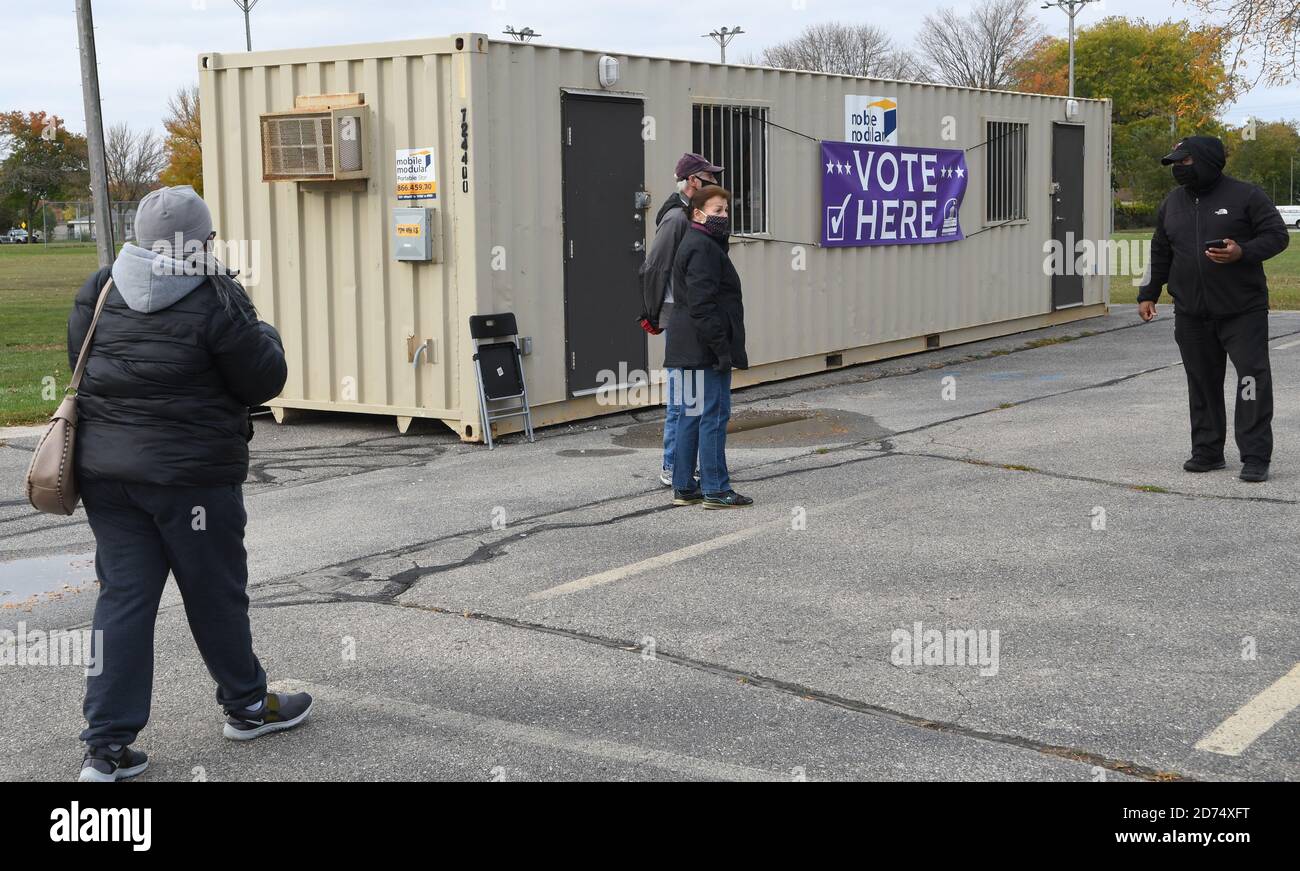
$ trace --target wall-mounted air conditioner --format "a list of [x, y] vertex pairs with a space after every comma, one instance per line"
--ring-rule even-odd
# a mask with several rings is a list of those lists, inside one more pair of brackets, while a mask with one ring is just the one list
[[263, 181], [341, 181], [366, 178], [370, 175], [368, 139], [366, 125], [368, 112], [361, 93], [296, 97], [294, 110], [268, 113], [260, 115]]

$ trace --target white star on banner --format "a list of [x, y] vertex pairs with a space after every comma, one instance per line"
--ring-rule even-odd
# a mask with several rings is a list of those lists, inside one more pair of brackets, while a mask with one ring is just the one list
[[826, 170], [827, 174], [831, 174], [833, 172], [836, 165], [833, 161], [826, 163]]
[[964, 178], [965, 172], [964, 168], [958, 166], [955, 171], [958, 176]]

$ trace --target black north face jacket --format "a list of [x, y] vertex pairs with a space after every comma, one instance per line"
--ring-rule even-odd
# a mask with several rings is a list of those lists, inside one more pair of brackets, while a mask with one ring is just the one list
[[[1262, 263], [1287, 248], [1290, 237], [1285, 223], [1269, 198], [1258, 186], [1218, 173], [1222, 156], [1193, 153], [1193, 161], [1219, 164], [1208, 183], [1193, 189], [1181, 186], [1170, 192], [1158, 208], [1150, 256], [1150, 271], [1138, 293], [1138, 301], [1158, 301], [1162, 286], [1167, 284], [1177, 311], [1199, 317], [1219, 318], [1268, 309], [1268, 290]], [[1229, 238], [1242, 247], [1243, 257], [1234, 263], [1217, 264], [1205, 256], [1205, 241]]]

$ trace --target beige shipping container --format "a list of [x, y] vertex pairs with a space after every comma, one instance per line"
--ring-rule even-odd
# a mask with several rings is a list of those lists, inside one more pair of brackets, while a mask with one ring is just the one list
[[[291, 369], [283, 394], [270, 403], [279, 421], [291, 408], [393, 414], [403, 432], [414, 417], [440, 419], [468, 441], [483, 438], [467, 320], [471, 315], [513, 311], [525, 342], [524, 369], [537, 426], [583, 418], [664, 399], [656, 390], [606, 394], [595, 388], [657, 370], [663, 362], [664, 336], [647, 336], [635, 322], [642, 302], [636, 274], [660, 204], [674, 193], [673, 167], [683, 151], [700, 151], [727, 168], [722, 181], [734, 192], [732, 257], [743, 280], [750, 369], [734, 374], [737, 387], [1101, 315], [1109, 302], [1106, 275], [1054, 274], [1044, 266], [1048, 239], [1108, 240], [1111, 231], [1109, 102], [636, 56], [492, 40], [478, 33], [442, 39], [199, 56], [205, 191], [221, 240], [247, 243], [249, 288], [264, 318], [279, 327]], [[964, 240], [946, 243], [822, 248], [821, 140], [842, 141], [848, 134], [846, 97], [891, 111], [899, 145], [965, 150], [969, 179], [959, 214]], [[397, 260], [399, 242], [430, 243], [429, 259]], [[493, 431], [517, 431], [517, 419]]]

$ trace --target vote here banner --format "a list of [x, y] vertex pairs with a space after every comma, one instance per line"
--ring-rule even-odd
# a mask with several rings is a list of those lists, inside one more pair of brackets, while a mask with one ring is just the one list
[[967, 181], [967, 170], [963, 150], [866, 144], [826, 141], [821, 144], [821, 169], [823, 177], [823, 222], [820, 243], [829, 247], [924, 244], [956, 241], [964, 238], [958, 220]]

